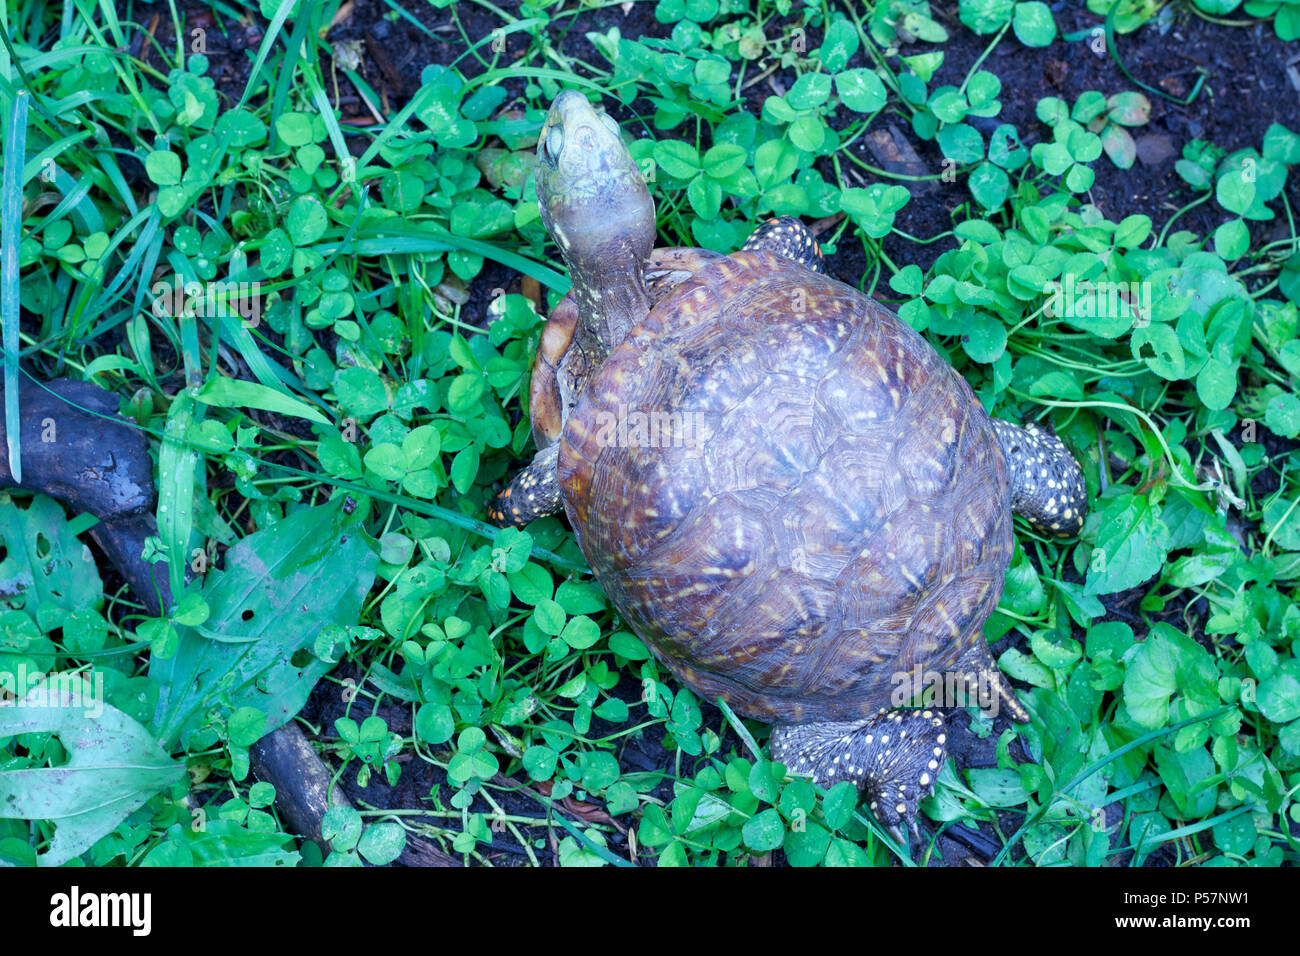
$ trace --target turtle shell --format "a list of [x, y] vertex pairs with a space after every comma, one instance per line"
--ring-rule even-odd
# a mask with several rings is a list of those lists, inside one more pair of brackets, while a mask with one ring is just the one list
[[534, 442], [539, 450], [550, 446], [559, 439], [564, 421], [563, 410], [564, 400], [561, 389], [562, 363], [572, 344], [578, 321], [579, 311], [576, 301], [571, 295], [566, 295], [555, 308], [544, 325], [532, 372], [529, 397], [529, 408]]
[[[573, 348], [579, 317], [579, 307], [573, 295], [569, 293], [558, 303], [544, 325], [533, 367], [530, 385], [529, 405], [533, 438], [539, 451], [558, 441], [564, 426], [566, 392], [573, 402], [590, 370], [590, 361]], [[681, 247], [664, 247], [653, 250], [642, 273], [651, 302], [657, 302], [706, 263], [720, 257], [719, 253], [697, 248]]]
[[747, 716], [792, 722], [854, 719], [888, 707], [905, 674], [957, 671], [986, 655], [981, 627], [999, 601], [1013, 542], [1006, 468], [987, 415], [964, 380], [909, 325], [859, 291], [770, 253], [744, 251], [706, 263], [658, 303], [592, 376], [561, 436], [559, 474], [565, 506], [584, 553], [612, 601], [658, 658], [707, 700], [719, 695]]

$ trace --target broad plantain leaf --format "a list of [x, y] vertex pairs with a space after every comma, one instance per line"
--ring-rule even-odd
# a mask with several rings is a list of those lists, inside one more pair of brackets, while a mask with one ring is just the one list
[[17, 595], [25, 594], [25, 607], [45, 632], [49, 627], [44, 620], [57, 610], [70, 612], [85, 608], [99, 608], [103, 602], [101, 581], [89, 548], [77, 538], [66, 517], [63, 507], [52, 498], [36, 494], [26, 508], [12, 502], [0, 508], [0, 545], [3, 557], [0, 561], [0, 592], [11, 606], [18, 606]]
[[251, 534], [230, 549], [225, 558], [226, 571], [212, 571], [203, 592], [211, 614], [201, 626], [180, 628], [179, 651], [169, 659], [151, 658], [150, 674], [162, 688], [153, 724], [166, 745], [183, 744], [202, 727], [202, 720], [215, 705], [227, 713], [246, 705], [268, 713], [267, 734], [284, 724], [301, 708], [314, 685], [330, 666], [309, 653], [320, 630], [327, 625], [355, 625], [378, 566], [378, 550], [356, 523], [363, 514], [346, 515], [341, 494], [325, 505], [297, 510], [270, 528]]
[[239, 825], [233, 820], [218, 819], [210, 821], [200, 830], [188, 824], [174, 824], [168, 829], [166, 841], [153, 848], [140, 864], [146, 867], [160, 866], [255, 867], [297, 866], [301, 854], [285, 847], [291, 844], [293, 836], [277, 831], [253, 831]]
[[37, 685], [20, 704], [0, 705], [0, 738], [33, 733], [56, 733], [68, 755], [68, 762], [56, 767], [0, 771], [0, 818], [55, 821], [57, 827], [49, 850], [37, 857], [40, 865], [59, 866], [78, 856], [115, 827], [156, 792], [185, 778], [185, 765], [169, 758], [146, 728], [131, 717], [80, 690], [81, 677], [57, 675]]

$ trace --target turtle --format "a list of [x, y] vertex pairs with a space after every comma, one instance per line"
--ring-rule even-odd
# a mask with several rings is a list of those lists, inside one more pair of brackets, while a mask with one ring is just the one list
[[823, 787], [850, 780], [889, 830], [916, 829], [917, 804], [932, 790], [946, 756], [947, 714], [971, 692], [1023, 723], [1030, 717], [994, 663], [982, 627], [999, 602], [1013, 549], [1013, 514], [1042, 534], [1066, 538], [1079, 532], [1089, 503], [1081, 467], [1052, 428], [991, 418], [964, 379], [923, 337], [872, 297], [827, 275], [809, 230], [796, 220], [773, 222], [730, 255], [654, 250], [655, 208], [616, 123], [575, 90], [556, 96], [540, 133], [536, 178], [541, 219], [569, 267], [574, 290], [546, 325], [539, 362], [544, 392], [558, 380], [564, 400], [536, 402], [542, 449], [506, 492], [496, 512], [517, 524], [563, 509], [584, 555], [615, 608], [661, 663], [694, 692], [771, 725], [771, 757]]

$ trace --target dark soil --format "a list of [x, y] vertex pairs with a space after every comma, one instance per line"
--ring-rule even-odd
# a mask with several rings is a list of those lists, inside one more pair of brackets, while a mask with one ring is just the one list
[[[1163, 35], [1152, 23], [1118, 40], [1119, 53], [1132, 75], [1178, 99], [1188, 96], [1203, 71], [1206, 79], [1197, 99], [1185, 106], [1148, 92], [1153, 107], [1149, 125], [1136, 130], [1140, 159], [1130, 170], [1119, 170], [1104, 158], [1095, 163], [1096, 182], [1087, 198], [1112, 220], [1137, 212], [1151, 216], [1157, 229], [1196, 196], [1173, 169], [1187, 141], [1204, 138], [1228, 151], [1260, 146], [1265, 130], [1275, 121], [1300, 131], [1300, 92], [1288, 77], [1287, 62], [1296, 50], [1277, 40], [1269, 23], [1231, 29], [1208, 23], [1183, 10]], [[420, 71], [429, 64], [452, 65], [471, 78], [492, 66], [489, 46], [468, 49], [504, 24], [485, 8], [468, 2], [441, 9], [425, 4], [403, 5], [407, 16], [393, 18], [391, 5], [375, 0], [357, 0], [326, 36], [331, 43], [358, 42], [363, 55], [362, 73], [394, 112], [418, 89]], [[1028, 49], [1008, 35], [982, 65], [1002, 79], [1002, 111], [984, 132], [1003, 122], [1014, 123], [1028, 146], [1050, 134], [1033, 113], [1039, 98], [1053, 94], [1072, 104], [1087, 89], [1109, 94], [1135, 89], [1109, 55], [1096, 55], [1086, 42], [1059, 39], [1046, 49]], [[616, 5], [562, 19], [548, 29], [549, 40], [572, 64], [608, 65], [585, 36], [617, 27], [625, 37], [667, 37], [672, 26], [657, 22], [652, 3], [637, 3], [625, 11]], [[190, 9], [186, 27], [203, 26], [218, 89], [232, 102], [241, 96], [263, 27], [218, 21], [205, 9]], [[380, 808], [432, 808], [431, 790], [439, 789], [444, 810], [450, 793], [441, 772], [428, 763], [409, 761], [394, 788], [376, 771], [365, 789], [356, 786], [355, 761], [342, 776], [342, 785], [353, 801]], [[941, 234], [967, 216], [968, 190], [960, 183], [910, 184], [914, 198], [897, 218], [897, 228], [920, 239]], [[943, 64], [930, 85], [959, 84], [990, 42], [957, 23], [954, 4], [931, 4], [950, 31]], [[987, 737], [974, 736], [964, 713], [950, 715], [949, 746], [959, 768], [996, 766], [994, 746], [1008, 719], [1001, 716]], [[1002, 844], [994, 833], [953, 828], [940, 838], [931, 864], [985, 864]], [[674, 772], [677, 754], [661, 747], [662, 729], [629, 739], [618, 757], [625, 768]], [[323, 745], [337, 741], [332, 722], [346, 712], [336, 682], [323, 681], [301, 716], [322, 729]], [[491, 261], [470, 287], [465, 319], [479, 322], [494, 288], [518, 289], [518, 277]], [[828, 262], [833, 274], [856, 285], [870, 272], [865, 247], [847, 232]], [[922, 246], [891, 235], [883, 248], [894, 264], [926, 266], [955, 244], [949, 239]], [[1062, 35], [1089, 30], [1102, 22], [1077, 4], [1058, 2], [1051, 5]], [[905, 116], [893, 115], [877, 119], [901, 132], [932, 172], [942, 168], [938, 145], [916, 139]], [[536, 836], [546, 835], [547, 808], [532, 796], [496, 792], [507, 813], [538, 817]], [[1180, 226], [1207, 237], [1226, 216], [1208, 202], [1180, 219]], [[786, 89], [797, 77], [787, 70], [747, 89], [747, 107], [757, 115], [765, 96]], [[509, 834], [498, 834], [494, 843], [479, 850], [498, 866], [527, 862]], [[366, 124], [368, 115], [357, 91], [338, 73], [343, 120]], [[411, 734], [409, 707], [386, 704], [378, 710], [395, 732]], [[1285, 220], [1252, 224], [1252, 246], [1285, 236]], [[506, 35], [502, 65], [525, 54], [529, 38], [520, 33]], [[622, 121], [651, 116], [654, 107], [640, 99], [627, 108], [607, 103]], [[706, 725], [726, 732], [722, 751], [740, 746], [719, 713], [705, 704]], [[520, 106], [528, 80], [512, 77], [506, 107]], [[552, 824], [554, 837], [535, 850], [539, 860], [551, 864], [553, 843], [565, 832]], [[629, 847], [625, 832], [611, 833], [610, 849], [626, 858]], [[1114, 615], [1127, 620], [1131, 595], [1113, 595]], [[174, 41], [165, 20], [156, 30], [157, 40], [170, 50]], [[1287, 187], [1293, 208], [1300, 207], [1300, 186], [1293, 176]], [[1012, 833], [1020, 820], [1007, 814], [1002, 833]], [[499, 0], [500, 9], [517, 16], [518, 3]], [[689, 244], [687, 236], [667, 235], [664, 244]], [[809, 29], [808, 47], [815, 50], [821, 35]], [[768, 37], [780, 34], [781, 22], [768, 24]], [[637, 700], [640, 687], [628, 686], [626, 699]], [[688, 758], [680, 769], [689, 775], [697, 761]], [[480, 798], [472, 809], [487, 813], [491, 808]], [[849, 66], [870, 65], [861, 52]], [[330, 64], [321, 64], [333, 94]], [[647, 121], [641, 121], [645, 136], [655, 134]], [[1016, 741], [1012, 755], [1027, 760]], [[655, 795], [671, 797], [666, 784]], [[579, 806], [569, 819], [590, 810]]]
[[[1203, 71], [1207, 78], [1194, 102], [1185, 106], [1148, 92], [1153, 107], [1150, 123], [1133, 131], [1141, 146], [1138, 163], [1122, 171], [1104, 159], [1093, 165], [1098, 178], [1087, 198], [1111, 219], [1138, 212], [1152, 216], [1156, 229], [1196, 196], [1173, 171], [1184, 144], [1200, 137], [1229, 151], [1258, 146], [1271, 122], [1300, 128], [1300, 93], [1288, 78], [1287, 61], [1296, 52], [1276, 37], [1269, 23], [1227, 29], [1184, 12], [1163, 35], [1153, 23], [1133, 34], [1117, 37], [1118, 52], [1132, 75], [1178, 99], [1186, 99]], [[420, 69], [428, 63], [453, 64], [469, 77], [490, 67], [486, 46], [468, 54], [465, 49], [503, 24], [477, 5], [463, 4], [441, 11], [425, 6], [414, 13], [437, 39], [404, 20], [376, 20], [388, 7], [374, 2], [357, 2], [352, 17], [335, 28], [328, 39], [365, 39], [367, 51], [388, 50], [379, 77], [406, 77], [390, 89], [394, 106], [401, 105]], [[1108, 54], [1097, 55], [1085, 40], [1068, 43], [1059, 38], [1047, 49], [1029, 49], [1006, 37], [982, 65], [1002, 78], [1001, 114], [987, 121], [986, 135], [1004, 121], [1016, 125], [1028, 146], [1051, 134], [1033, 112], [1040, 97], [1054, 94], [1071, 103], [1087, 89], [1109, 94], [1135, 89]], [[624, 37], [667, 37], [672, 27], [654, 19], [652, 3], [639, 3], [625, 13], [620, 6], [584, 13], [551, 28], [547, 34], [563, 57], [605, 68], [606, 62], [585, 36], [617, 27]], [[897, 228], [921, 239], [949, 230], [970, 197], [964, 183], [912, 184], [915, 197], [897, 219]], [[959, 84], [991, 40], [969, 32], [943, 4], [931, 4], [950, 31], [944, 62], [930, 85]], [[893, 263], [926, 266], [954, 244], [950, 239], [922, 246], [891, 235], [883, 246]], [[832, 273], [854, 283], [867, 273], [868, 260], [861, 244], [849, 239], [829, 258]], [[1077, 5], [1060, 2], [1051, 5], [1062, 35], [1093, 29], [1102, 21]], [[917, 140], [904, 117], [893, 115], [877, 119], [903, 133], [931, 172], [942, 168], [938, 145]], [[746, 90], [747, 110], [757, 115], [766, 96], [789, 88], [797, 74], [785, 70]], [[1227, 215], [1206, 203], [1180, 221], [1180, 226], [1208, 236]], [[476, 283], [466, 314], [487, 302], [488, 291], [515, 277], [490, 265]], [[615, 103], [606, 104], [622, 121], [650, 116], [654, 107], [639, 99], [628, 110]], [[1284, 235], [1284, 220], [1256, 227], [1256, 241], [1271, 241]], [[504, 59], [525, 53], [527, 36], [506, 35]], [[526, 83], [521, 78], [504, 83], [512, 95], [522, 96]], [[768, 36], [778, 36], [794, 19], [768, 24]], [[689, 236], [663, 236], [665, 244], [689, 244]], [[811, 50], [821, 42], [819, 31], [810, 29], [807, 41]], [[1300, 199], [1300, 184], [1288, 183], [1293, 204]], [[869, 66], [865, 53], [859, 52], [850, 66]], [[517, 5], [505, 2], [501, 8], [515, 14]], [[645, 136], [655, 131], [642, 119]], [[830, 166], [821, 169], [830, 180]]]
[[[1297, 51], [1277, 38], [1269, 23], [1229, 30], [1184, 12], [1163, 36], [1153, 23], [1116, 40], [1119, 54], [1132, 76], [1181, 100], [1192, 91], [1202, 70], [1207, 77], [1196, 100], [1185, 106], [1144, 91], [1153, 106], [1149, 123], [1132, 131], [1139, 144], [1139, 160], [1128, 170], [1120, 170], [1104, 158], [1093, 165], [1097, 179], [1087, 198], [1114, 221], [1137, 212], [1151, 216], [1157, 232], [1173, 214], [1197, 196], [1173, 170], [1184, 145], [1194, 139], [1208, 140], [1229, 152], [1248, 147], [1259, 149], [1268, 126], [1276, 121], [1295, 129], [1300, 125], [1300, 92], [1289, 83], [1285, 63]], [[981, 66], [1002, 79], [1001, 114], [989, 123], [1014, 123], [1028, 146], [1051, 135], [1034, 113], [1038, 99], [1054, 95], [1071, 104], [1085, 91], [1096, 90], [1106, 95], [1137, 89], [1122, 73], [1111, 56], [1095, 54], [1086, 41], [1067, 43], [1059, 38], [1047, 49], [1029, 49], [1005, 38]], [[988, 43], [950, 21], [951, 41], [944, 45], [945, 61], [931, 84], [959, 84]], [[908, 204], [898, 227], [920, 238], [951, 228], [950, 211], [967, 200], [964, 184], [953, 184], [954, 197], [943, 203]], [[1062, 35], [1092, 30], [1101, 20], [1074, 4], [1054, 3], [1053, 12]], [[943, 244], [919, 248], [892, 237], [884, 247], [895, 263], [916, 262], [925, 267], [944, 248]], [[1228, 215], [1207, 203], [1180, 219], [1179, 226], [1207, 237]], [[1267, 241], [1283, 236], [1286, 222], [1274, 220], [1255, 238]], [[938, 165], [939, 154], [933, 144], [917, 144], [918, 151]], [[1288, 182], [1292, 205], [1300, 198], [1300, 186]]]

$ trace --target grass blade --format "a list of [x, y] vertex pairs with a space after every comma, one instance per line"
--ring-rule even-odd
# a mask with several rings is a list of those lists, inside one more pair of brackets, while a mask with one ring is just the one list
[[22, 482], [18, 379], [20, 304], [19, 273], [19, 246], [22, 228], [22, 179], [26, 142], [26, 130], [29, 96], [23, 89], [15, 93], [11, 107], [5, 145], [3, 180], [0, 190], [0, 320], [3, 325], [5, 416], [9, 466], [15, 482]]

